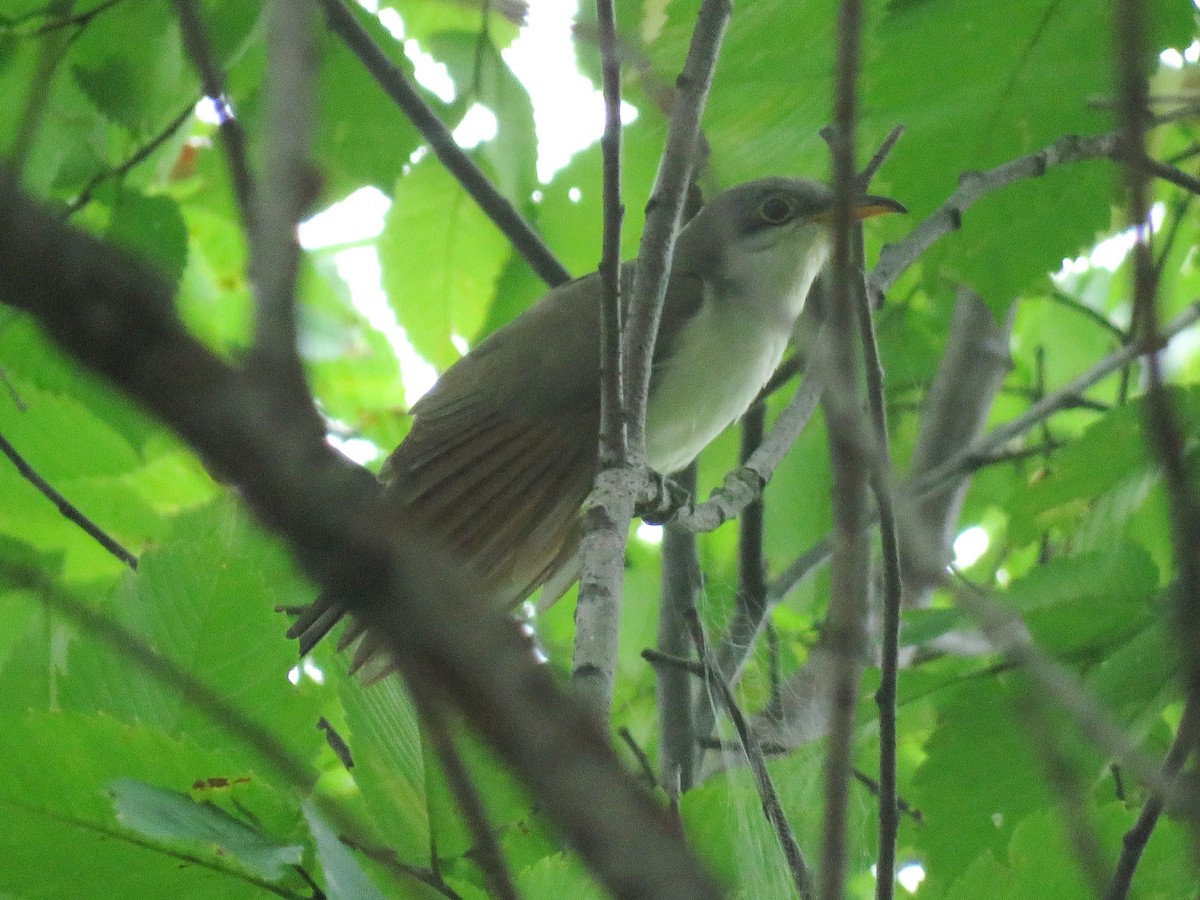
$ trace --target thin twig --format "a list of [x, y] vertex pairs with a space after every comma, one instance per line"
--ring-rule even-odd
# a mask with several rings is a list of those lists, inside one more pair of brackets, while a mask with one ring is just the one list
[[648, 788], [654, 789], [659, 783], [647, 754], [634, 738], [628, 727], [622, 726], [616, 732], [636, 760]]
[[67, 207], [63, 217], [69, 217], [89, 204], [97, 188], [106, 181], [122, 177], [139, 164], [147, 159], [166, 142], [193, 116], [196, 102], [192, 101], [188, 103], [172, 121], [147, 143], [134, 152], [130, 157], [116, 167], [98, 173], [83, 187], [75, 198]]
[[867, 164], [857, 176], [857, 183], [860, 190], [865, 192], [870, 183], [881, 167], [904, 132], [904, 125], [893, 127]]
[[901, 561], [892, 483], [892, 466], [883, 380], [884, 376], [872, 311], [881, 298], [868, 297], [864, 283], [855, 293], [861, 343], [863, 347], [867, 390], [875, 441], [871, 483], [879, 515], [883, 569], [883, 614], [881, 626], [881, 681], [876, 693], [880, 731], [879, 854], [877, 863], [876, 900], [890, 900], [894, 895], [897, 835], [899, 826], [896, 773], [897, 760], [896, 711], [898, 683], [900, 614], [902, 594]]
[[248, 140], [245, 132], [229, 105], [224, 90], [224, 78], [216, 64], [207, 32], [196, 0], [174, 0], [185, 48], [199, 75], [204, 93], [216, 106], [218, 117], [218, 131], [229, 169], [235, 197], [251, 249], [255, 244], [258, 235], [255, 224], [256, 204], [256, 193], [248, 161]]
[[601, 397], [599, 463], [601, 468], [611, 465], [624, 465], [627, 461], [622, 349], [621, 344], [622, 323], [620, 242], [624, 208], [621, 198], [621, 163], [620, 74], [614, 0], [596, 0], [605, 112], [605, 126], [601, 141], [603, 168], [603, 230], [602, 255], [599, 271], [603, 294], [601, 309]]
[[[900, 813], [909, 817], [917, 824], [923, 824], [923, 813], [902, 798], [897, 797], [897, 807]], [[879, 783], [864, 772], [856, 768], [853, 773], [856, 780], [868, 789], [874, 795], [878, 798], [879, 790]]]
[[430, 684], [415, 685], [410, 693], [426, 727], [427, 735], [440, 764], [461, 815], [474, 841], [471, 855], [482, 871], [490, 896], [504, 900], [516, 900], [518, 894], [502, 850], [482, 799], [460, 754], [454, 744], [446, 718], [438, 700], [432, 696]]
[[1159, 179], [1178, 186], [1194, 195], [1200, 195], [1200, 179], [1182, 171], [1176, 167], [1149, 157], [1145, 157], [1140, 165], [1146, 168], [1148, 173]]
[[108, 552], [131, 569], [137, 569], [139, 558], [108, 534], [68, 500], [37, 472], [19, 452], [4, 436], [0, 434], [0, 450], [12, 463], [20, 475], [28, 481], [42, 494], [51, 501], [63, 516], [76, 525]]
[[[1129, 893], [1138, 863], [1170, 796], [1182, 767], [1192, 753], [1200, 730], [1200, 704], [1190, 697], [1185, 704], [1179, 728], [1163, 763], [1159, 778], [1165, 791], [1151, 791], [1135, 823], [1123, 836], [1121, 853], [1105, 895], [1105, 900], [1125, 900]], [[1119, 769], [1114, 765], [1114, 776], [1120, 789]]]
[[698, 616], [694, 612], [688, 619], [689, 630], [705, 670], [708, 685], [732, 722], [753, 774], [766, 818], [773, 828], [790, 870], [794, 884], [802, 900], [810, 900], [815, 896], [813, 883], [802, 852], [784, 812], [760, 746], [736, 700], [727, 681], [720, 676], [707, 645]]
[[654, 648], [644, 648], [641, 652], [642, 658], [657, 668], [668, 668], [678, 670], [694, 677], [704, 677], [704, 669], [701, 663], [691, 658], [670, 654]]
[[551, 287], [571, 281], [571, 275], [510, 201], [503, 197], [471, 158], [454, 140], [450, 131], [423, 99], [400, 67], [394, 63], [357, 20], [342, 0], [321, 0], [330, 28], [359, 59], [367, 71], [421, 133], [436, 156], [505, 236], [538, 276]]

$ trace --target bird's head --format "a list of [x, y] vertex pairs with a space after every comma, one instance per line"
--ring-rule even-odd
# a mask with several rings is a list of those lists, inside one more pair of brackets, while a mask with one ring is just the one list
[[[681, 231], [676, 258], [679, 265], [713, 286], [716, 295], [777, 309], [793, 318], [798, 315], [813, 279], [827, 260], [830, 251], [833, 192], [829, 187], [806, 178], [771, 177], [750, 181], [716, 195]], [[889, 212], [906, 212], [900, 203], [881, 196], [861, 195], [852, 204], [852, 218], [861, 220]]]

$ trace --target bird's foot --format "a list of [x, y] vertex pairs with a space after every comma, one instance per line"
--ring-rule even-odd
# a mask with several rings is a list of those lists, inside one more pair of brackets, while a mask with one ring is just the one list
[[635, 509], [636, 514], [645, 522], [652, 525], [666, 525], [680, 513], [690, 513], [694, 508], [694, 500], [691, 494], [668, 476], [663, 475], [651, 469], [647, 469], [642, 495], [638, 499]]

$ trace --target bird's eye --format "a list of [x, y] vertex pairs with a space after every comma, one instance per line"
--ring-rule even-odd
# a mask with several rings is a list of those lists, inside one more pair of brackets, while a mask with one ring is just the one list
[[793, 199], [784, 195], [773, 195], [762, 202], [758, 211], [762, 220], [771, 225], [781, 225], [794, 217], [798, 206]]

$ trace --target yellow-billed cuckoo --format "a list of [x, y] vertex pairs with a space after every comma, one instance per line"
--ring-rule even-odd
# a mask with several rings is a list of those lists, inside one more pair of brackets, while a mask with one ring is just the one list
[[[445, 546], [482, 581], [480, 592], [514, 606], [568, 563], [578, 549], [581, 506], [592, 486], [598, 447], [601, 282], [596, 273], [552, 289], [538, 304], [488, 337], [443, 374], [432, 390], [412, 408], [412, 430], [382, 467], [383, 499], [412, 529]], [[646, 422], [647, 463], [659, 473], [681, 470], [714, 438], [746, 410], [778, 366], [812, 283], [829, 256], [832, 191], [814, 180], [766, 177], [725, 191], [706, 204], [679, 233], [655, 351]], [[344, 613], [340, 604], [326, 593], [288, 631], [306, 653]], [[859, 220], [904, 209], [896, 200], [866, 195], [854, 201], [852, 216]], [[634, 262], [622, 268], [622, 285], [631, 286]]]

